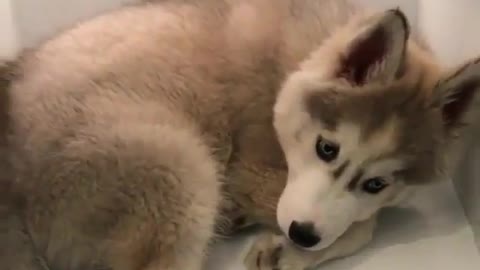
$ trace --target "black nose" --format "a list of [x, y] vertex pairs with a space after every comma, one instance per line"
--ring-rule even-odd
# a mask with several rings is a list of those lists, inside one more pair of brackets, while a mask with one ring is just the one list
[[321, 237], [316, 234], [313, 224], [308, 222], [306, 223], [301, 223], [294, 221], [290, 224], [288, 235], [291, 240], [300, 247], [307, 248], [313, 247], [321, 241]]

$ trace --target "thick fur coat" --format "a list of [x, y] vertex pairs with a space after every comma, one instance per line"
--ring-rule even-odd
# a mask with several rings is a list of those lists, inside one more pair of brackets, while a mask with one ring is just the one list
[[[400, 11], [369, 13], [337, 0], [231, 0], [163, 1], [126, 7], [81, 23], [23, 54], [11, 69], [14, 78], [8, 78], [8, 147], [9, 162], [12, 172], [6, 194], [14, 194], [2, 211], [0, 264], [8, 269], [89, 269], [107, 267], [117, 270], [156, 270], [201, 269], [208, 245], [217, 233], [224, 233], [257, 222], [284, 233], [297, 243], [304, 241], [289, 234], [289, 225], [300, 218], [308, 220], [324, 238], [310, 252], [298, 250], [281, 239], [270, 235], [261, 237], [246, 260], [249, 269], [299, 269], [352, 253], [367, 243], [373, 233], [375, 214], [381, 207], [392, 204], [411, 187], [432, 181], [443, 168], [443, 144], [449, 144], [452, 132], [466, 116], [479, 84], [478, 62], [472, 62], [451, 73], [441, 71], [428, 49], [410, 38], [408, 23]], [[315, 140], [321, 134], [350, 150], [351, 158], [332, 163], [309, 160], [302, 151], [315, 153]], [[351, 195], [369, 173], [389, 173], [401, 180], [385, 180], [390, 188], [375, 199]], [[377, 158], [392, 154], [392, 159], [372, 169], [363, 167], [367, 158], [357, 153], [357, 145]], [[322, 191], [311, 179], [331, 179], [330, 170], [337, 179], [335, 186], [349, 186], [337, 194], [329, 187]], [[328, 224], [310, 212], [324, 190], [329, 192], [318, 209], [330, 220]], [[317, 141], [317, 152], [325, 146], [325, 141]], [[352, 208], [353, 204], [366, 207], [359, 212]], [[344, 215], [332, 214], [343, 209]]]

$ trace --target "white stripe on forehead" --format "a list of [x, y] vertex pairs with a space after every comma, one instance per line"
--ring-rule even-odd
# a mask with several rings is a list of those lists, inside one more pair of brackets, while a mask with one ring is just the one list
[[385, 155], [395, 151], [398, 142], [399, 134], [399, 124], [398, 119], [392, 116], [384, 125], [372, 131], [372, 134], [369, 135], [364, 146], [370, 152], [371, 158], [376, 158], [382, 155]]
[[366, 177], [370, 177], [385, 176], [391, 174], [396, 171], [398, 171], [404, 168], [405, 164], [401, 159], [389, 158], [390, 159], [386, 159], [373, 162], [369, 164], [365, 167], [365, 173]]

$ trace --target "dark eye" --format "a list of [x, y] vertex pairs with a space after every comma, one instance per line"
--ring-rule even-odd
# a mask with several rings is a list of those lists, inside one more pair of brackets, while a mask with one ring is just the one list
[[365, 192], [372, 194], [376, 194], [380, 192], [388, 186], [388, 183], [383, 179], [379, 177], [375, 177], [377, 178], [372, 178], [365, 181], [362, 187]]
[[318, 157], [323, 160], [327, 162], [329, 162], [335, 159], [338, 155], [339, 151], [339, 147], [337, 144], [321, 139], [323, 138], [318, 138], [316, 144], [316, 152]]

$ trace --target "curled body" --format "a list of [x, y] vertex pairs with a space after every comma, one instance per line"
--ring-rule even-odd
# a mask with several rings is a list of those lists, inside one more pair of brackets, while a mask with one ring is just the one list
[[[16, 62], [8, 86], [9, 162], [15, 175], [10, 181], [22, 198], [23, 204], [17, 211], [6, 211], [1, 233], [0, 263], [10, 269], [40, 269], [42, 263], [53, 269], [88, 269], [99, 266], [122, 270], [146, 270], [201, 269], [209, 244], [215, 236], [252, 223], [259, 223], [283, 234], [293, 245], [274, 236], [261, 237], [246, 259], [250, 269], [300, 269], [354, 252], [369, 241], [378, 209], [392, 205], [417, 186], [431, 183], [442, 174], [446, 150], [459, 126], [471, 113], [480, 79], [478, 61], [472, 61], [453, 71], [442, 71], [427, 48], [411, 38], [407, 19], [400, 10], [369, 12], [339, 0], [252, 0], [192, 1], [154, 1], [125, 7], [78, 24], [22, 55]], [[28, 249], [17, 243], [31, 243]]]

